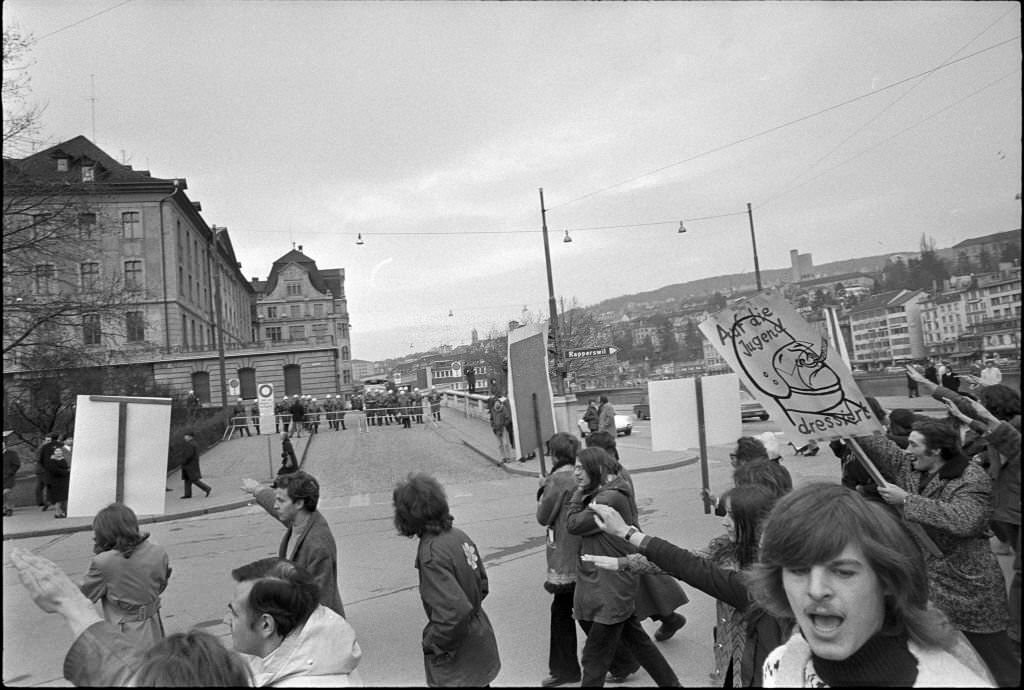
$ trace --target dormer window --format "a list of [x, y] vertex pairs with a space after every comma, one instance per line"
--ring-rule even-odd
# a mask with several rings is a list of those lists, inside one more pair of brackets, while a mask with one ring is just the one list
[[67, 172], [69, 168], [69, 160], [66, 158], [57, 158], [57, 172]]
[[82, 165], [82, 182], [93, 182], [95, 178], [95, 166], [91, 165]]

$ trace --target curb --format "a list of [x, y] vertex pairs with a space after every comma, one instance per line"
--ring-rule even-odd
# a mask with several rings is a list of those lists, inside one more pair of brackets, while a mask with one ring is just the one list
[[[255, 502], [252, 497], [228, 503], [171, 514], [158, 515], [140, 518], [138, 521], [140, 525], [157, 523], [180, 519], [190, 518], [208, 514], [224, 512], [250, 506]], [[46, 528], [40, 530], [3, 533], [3, 541], [33, 537], [42, 537], [63, 535], [92, 530], [91, 524], [87, 525], [65, 526]], [[300, 470], [304, 464], [313, 436], [305, 444], [299, 464]]]
[[[540, 475], [538, 471], [521, 468], [501, 463], [491, 456], [468, 441], [462, 439], [463, 444], [483, 457], [507, 473], [536, 478]], [[698, 455], [688, 456], [664, 464], [647, 467], [642, 467], [628, 470], [631, 475], [675, 469], [693, 464], [699, 461]]]

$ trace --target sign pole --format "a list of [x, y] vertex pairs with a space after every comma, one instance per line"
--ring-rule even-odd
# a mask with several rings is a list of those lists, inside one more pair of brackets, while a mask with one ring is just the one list
[[[709, 491], [709, 474], [704, 406], [702, 384], [702, 379], [699, 375], [695, 380], [696, 404], [697, 410], [699, 446], [701, 477], [702, 487], [705, 494]], [[705, 514], [710, 514], [710, 507], [706, 501], [703, 501]]]
[[[542, 477], [547, 475], [547, 473], [541, 437], [542, 434], [537, 395], [534, 391], [531, 396], [533, 416], [536, 436], [538, 440], [537, 454], [540, 462], [541, 472]], [[521, 447], [520, 452], [524, 451]]]
[[148, 404], [171, 405], [171, 399], [155, 398], [130, 398], [126, 397], [93, 395], [88, 397], [91, 402], [100, 402], [117, 403], [119, 407], [118, 412], [118, 436], [116, 466], [115, 502], [122, 503], [124, 499], [127, 432], [127, 406], [129, 402], [136, 404]]

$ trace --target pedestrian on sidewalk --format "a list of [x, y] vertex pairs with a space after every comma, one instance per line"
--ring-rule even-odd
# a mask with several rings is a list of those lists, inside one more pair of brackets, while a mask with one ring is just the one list
[[92, 523], [94, 534], [94, 556], [80, 587], [83, 594], [94, 602], [100, 601], [105, 619], [133, 640], [138, 649], [147, 649], [164, 638], [165, 632], [160, 612], [160, 596], [166, 587], [172, 570], [166, 550], [149, 539], [149, 534], [140, 532], [137, 516], [130, 507], [119, 503], [112, 503], [98, 512]]
[[507, 427], [511, 420], [507, 399], [503, 397], [498, 397], [493, 401], [491, 412], [491, 427], [497, 441], [500, 460], [502, 464], [509, 462], [512, 458], [512, 450], [506, 439]]
[[301, 470], [290, 474], [279, 475], [271, 486], [264, 486], [250, 478], [244, 479], [242, 489], [253, 495], [258, 504], [285, 526], [286, 530], [280, 542], [278, 556], [291, 561], [309, 571], [315, 580], [319, 589], [320, 603], [344, 617], [344, 609], [338, 585], [337, 546], [329, 525], [321, 513], [317, 510], [320, 493], [319, 482], [311, 475]]
[[236, 430], [239, 432], [239, 438], [241, 438], [243, 431], [246, 436], [251, 437], [251, 433], [248, 427], [248, 411], [242, 398], [238, 398], [236, 404], [233, 409], [231, 422], [232, 426], [232, 430], [229, 438], [233, 437]]
[[277, 475], [295, 472], [299, 469], [297, 458], [287, 430], [281, 434], [282, 442], [282, 464], [277, 473]]
[[294, 394], [290, 410], [292, 418], [292, 431], [291, 435], [294, 437], [302, 437], [302, 429], [304, 424], [305, 410], [303, 403], [298, 394]]
[[70, 477], [70, 467], [66, 460], [63, 446], [57, 445], [52, 450], [48, 458], [43, 462], [50, 482], [49, 486], [50, 500], [54, 504], [55, 513], [54, 518], [67, 518], [67, 505]]
[[198, 446], [194, 440], [194, 435], [192, 431], [186, 431], [184, 435], [185, 447], [185, 455], [181, 467], [181, 474], [184, 485], [184, 490], [181, 499], [192, 499], [192, 484], [202, 489], [207, 497], [211, 494], [212, 488], [202, 481], [202, 477], [200, 465], [200, 455]]
[[441, 395], [437, 390], [435, 386], [432, 386], [427, 397], [430, 407], [431, 414], [434, 421], [438, 422], [441, 421]]
[[454, 527], [444, 489], [434, 477], [420, 473], [410, 475], [393, 489], [394, 523], [400, 535], [419, 539], [415, 564], [419, 574], [419, 592], [428, 621], [423, 630], [421, 645], [427, 686], [488, 686], [498, 674], [501, 664], [493, 627], [481, 604], [489, 591], [488, 580], [483, 561], [475, 544], [465, 533]]
[[57, 444], [57, 435], [54, 431], [44, 435], [43, 441], [36, 454], [35, 473], [37, 480], [35, 490], [36, 503], [44, 511], [48, 510], [53, 502], [49, 495], [50, 478], [45, 466], [45, 461], [52, 453], [53, 449]]
[[8, 516], [13, 515], [14, 506], [12, 496], [16, 481], [16, 475], [21, 465], [20, 458], [17, 452], [12, 448], [7, 448], [7, 437], [13, 433], [11, 430], [3, 430], [3, 516]]
[[258, 401], [254, 400], [249, 409], [250, 418], [257, 435], [260, 435], [260, 414]]

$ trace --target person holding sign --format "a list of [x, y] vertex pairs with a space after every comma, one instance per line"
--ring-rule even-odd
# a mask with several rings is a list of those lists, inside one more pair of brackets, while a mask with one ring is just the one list
[[82, 592], [93, 602], [100, 601], [105, 619], [133, 640], [139, 648], [146, 649], [163, 639], [165, 634], [160, 612], [160, 596], [166, 587], [171, 573], [168, 555], [164, 548], [149, 540], [149, 534], [140, 532], [137, 517], [132, 509], [122, 504], [113, 503], [98, 512], [93, 521], [95, 555], [81, 585]]
[[797, 626], [789, 640], [769, 654], [763, 666], [764, 687], [902, 686], [907, 687], [992, 687], [988, 670], [959, 632], [949, 625], [943, 612], [930, 604], [926, 566], [909, 532], [888, 512], [849, 489], [835, 484], [815, 483], [796, 490], [778, 501], [763, 528], [759, 558], [749, 581], [759, 604], [777, 617], [795, 620]]
[[957, 432], [947, 421], [927, 420], [914, 423], [906, 452], [885, 436], [857, 437], [857, 441], [871, 460], [883, 471], [887, 471], [896, 481], [878, 486], [878, 493], [886, 503], [899, 507], [905, 521], [919, 524], [941, 552], [937, 555], [929, 552], [926, 556], [930, 600], [948, 616], [953, 626], [962, 631], [992, 670], [999, 685], [1017, 687], [1021, 670], [1006, 630], [1009, 622], [1006, 582], [996, 557], [991, 552], [986, 531], [992, 508], [991, 481], [983, 468], [971, 462], [961, 451]]

